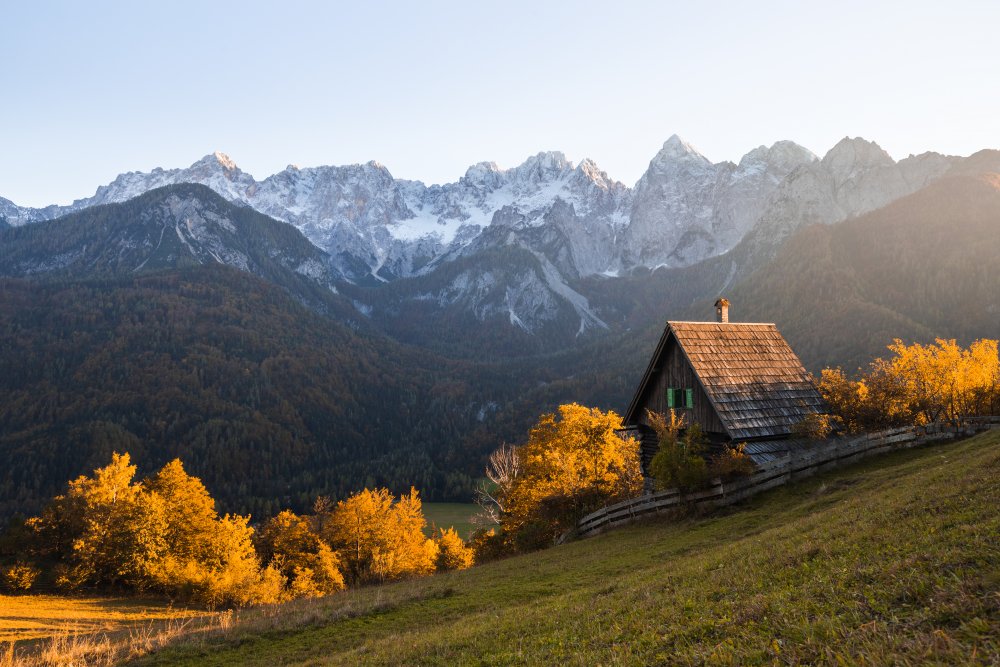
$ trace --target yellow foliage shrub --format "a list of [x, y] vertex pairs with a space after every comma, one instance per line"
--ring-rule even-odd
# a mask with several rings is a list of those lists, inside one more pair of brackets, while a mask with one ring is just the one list
[[26, 592], [30, 590], [41, 573], [39, 569], [30, 563], [22, 562], [18, 562], [3, 571], [2, 581], [6, 589], [12, 592]]
[[344, 589], [344, 581], [340, 568], [339, 555], [313, 531], [310, 522], [287, 509], [271, 519], [261, 531], [260, 544], [264, 557], [289, 580], [289, 597], [314, 597], [328, 594]]
[[920, 425], [938, 421], [945, 421], [957, 424], [974, 415], [993, 414], [1000, 408], [1000, 360], [997, 340], [985, 339], [975, 341], [965, 350], [953, 340], [938, 339], [932, 344], [906, 344], [897, 338], [888, 348], [894, 355], [887, 359], [877, 358], [858, 380], [849, 380], [840, 369], [824, 369], [817, 387], [833, 411], [842, 418], [846, 427], [852, 431], [871, 430], [908, 424]]
[[439, 571], [465, 569], [471, 566], [474, 560], [474, 552], [458, 535], [454, 528], [439, 529], [439, 534], [434, 538], [437, 546], [436, 566]]

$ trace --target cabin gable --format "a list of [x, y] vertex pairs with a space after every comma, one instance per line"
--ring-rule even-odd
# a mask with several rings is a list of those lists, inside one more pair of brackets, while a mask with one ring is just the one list
[[674, 336], [670, 336], [666, 342], [658, 365], [648, 383], [643, 397], [636, 407], [638, 423], [648, 427], [647, 410], [655, 413], [666, 414], [673, 408], [678, 415], [683, 415], [687, 422], [700, 424], [705, 434], [714, 439], [728, 435], [695, 371]]

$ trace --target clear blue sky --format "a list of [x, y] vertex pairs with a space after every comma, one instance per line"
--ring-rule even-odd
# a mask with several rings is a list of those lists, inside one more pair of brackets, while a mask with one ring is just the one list
[[215, 150], [226, 152], [244, 169], [260, 179], [292, 163], [308, 166], [379, 160], [396, 176], [433, 183], [457, 180], [470, 164], [488, 159], [508, 167], [541, 150], [562, 150], [574, 162], [589, 156], [613, 177], [633, 185], [666, 138], [677, 132], [713, 160], [735, 160], [757, 145], [790, 138], [821, 155], [845, 135], [873, 138], [896, 158], [929, 150], [961, 155], [1000, 145], [1000, 3], [992, 2], [583, 2], [209, 2], [19, 2], [5, 1], [0, 39], [0, 195], [24, 205], [63, 203], [87, 195], [122, 171], [184, 166]]

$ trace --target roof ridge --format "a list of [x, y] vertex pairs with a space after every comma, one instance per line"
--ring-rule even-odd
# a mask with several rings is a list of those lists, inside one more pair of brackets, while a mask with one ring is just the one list
[[724, 325], [742, 325], [765, 326], [776, 326], [776, 323], [756, 322], [729, 322], [723, 323], [712, 321], [674, 321], [668, 320], [667, 323], [672, 325], [675, 324], [691, 324]]

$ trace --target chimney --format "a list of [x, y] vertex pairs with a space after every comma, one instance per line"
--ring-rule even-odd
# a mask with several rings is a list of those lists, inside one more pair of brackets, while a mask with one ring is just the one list
[[728, 313], [730, 304], [727, 298], [721, 297], [715, 302], [717, 321], [720, 323], [729, 323], [729, 315]]

